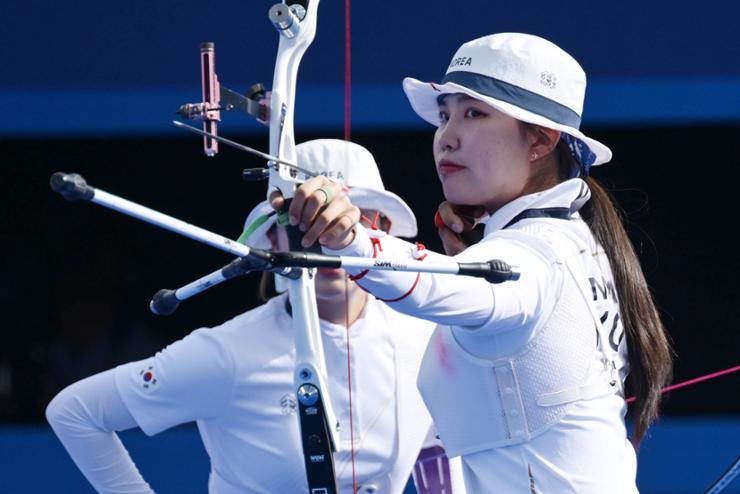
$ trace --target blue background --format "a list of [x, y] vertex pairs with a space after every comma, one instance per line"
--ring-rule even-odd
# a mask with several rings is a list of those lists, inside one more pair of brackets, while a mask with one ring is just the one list
[[[642, 445], [639, 453], [638, 486], [642, 494], [694, 494], [703, 492], [723, 474], [737, 456], [740, 439], [740, 421], [719, 417], [711, 419], [672, 419], [663, 421], [652, 428], [649, 436]], [[0, 492], [7, 494], [41, 493], [78, 494], [94, 492], [51, 431], [44, 427], [0, 428]], [[188, 425], [169, 430], [150, 438], [137, 429], [120, 433], [121, 437], [139, 468], [154, 490], [162, 494], [193, 494], [206, 492], [207, 480], [209, 470], [208, 459], [195, 426]], [[726, 494], [737, 494], [740, 490], [740, 478], [722, 492]], [[412, 487], [408, 492], [416, 492]]]
[[[681, 123], [686, 124], [736, 122], [740, 120], [740, 46], [736, 37], [736, 23], [740, 15], [740, 3], [732, 0], [587, 2], [507, 1], [470, 0], [463, 3], [431, 0], [422, 2], [355, 1], [352, 5], [352, 39], [353, 127], [359, 130], [385, 127], [424, 128], [403, 99], [400, 82], [404, 76], [438, 81], [459, 44], [476, 36], [503, 31], [530, 32], [551, 39], [580, 60], [589, 77], [584, 126]], [[200, 99], [198, 46], [203, 40], [216, 42], [217, 72], [223, 86], [242, 91], [255, 82], [271, 83], [277, 36], [266, 15], [271, 2], [205, 1], [58, 2], [33, 0], [4, 2], [0, 9], [3, 28], [0, 32], [0, 105], [7, 113], [0, 123], [0, 135], [10, 136], [175, 133], [170, 118], [181, 103]], [[343, 120], [344, 28], [344, 1], [323, 0], [320, 5], [317, 37], [301, 64], [296, 125], [318, 129], [337, 128]], [[245, 122], [231, 126], [249, 132], [260, 129]]]

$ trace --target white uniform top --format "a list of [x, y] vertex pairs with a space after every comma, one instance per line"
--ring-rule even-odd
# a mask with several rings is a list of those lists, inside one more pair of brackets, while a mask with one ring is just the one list
[[[123, 365], [116, 369], [115, 381], [123, 401], [143, 431], [152, 435], [178, 424], [196, 420], [212, 465], [208, 492], [222, 494], [238, 493], [290, 494], [307, 492], [293, 381], [295, 355], [292, 323], [284, 295], [212, 329], [199, 329], [148, 359]], [[369, 297], [365, 312], [350, 329], [355, 466], [359, 492], [401, 493], [431, 426], [431, 419], [416, 389], [415, 381], [420, 361], [434, 324], [398, 313]], [[352, 493], [352, 480], [346, 328], [321, 321], [321, 331], [329, 378], [329, 391], [341, 428], [341, 452], [335, 456], [335, 468], [341, 493]]]
[[[489, 381], [491, 389], [470, 389], [470, 380], [450, 366], [449, 352], [464, 353], [470, 360], [495, 362], [517, 355], [535, 339], [560, 298], [559, 287], [564, 287], [565, 267], [551, 260], [567, 253], [553, 251], [573, 242], [550, 244], [536, 237], [538, 223], [548, 231], [561, 230], [563, 238], [574, 238], [591, 250], [583, 256], [583, 284], [590, 287], [593, 305], [602, 325], [597, 328], [603, 353], [613, 363], [622, 381], [627, 373], [627, 355], [611, 272], [604, 253], [577, 212], [590, 196], [586, 183], [579, 179], [572, 179], [546, 191], [521, 197], [503, 207], [488, 219], [483, 240], [455, 257], [458, 262], [476, 262], [500, 259], [516, 266], [521, 275], [519, 280], [495, 285], [473, 277], [372, 270], [357, 282], [381, 299], [396, 301], [389, 303], [395, 310], [450, 326], [438, 329], [424, 361], [432, 363], [434, 372], [421, 371], [419, 386], [430, 408], [444, 442], [441, 426], [452, 424], [451, 432], [476, 440], [475, 432], [465, 427], [483, 428], [482, 424], [468, 424], [466, 419], [469, 407], [491, 407], [484, 397], [504, 394], [494, 379]], [[570, 403], [564, 416], [543, 432], [517, 444], [484, 448], [476, 444], [466, 452], [461, 448], [466, 488], [469, 493], [519, 493], [523, 492], [558, 493], [635, 493], [636, 461], [634, 450], [627, 438], [624, 418], [626, 407], [622, 396], [616, 392]], [[382, 257], [406, 259], [414, 253], [416, 247], [392, 237], [381, 235]], [[372, 256], [374, 249], [366, 232], [360, 229], [353, 244], [340, 251], [328, 251], [333, 254]], [[438, 389], [462, 389], [468, 401], [441, 400]], [[458, 348], [439, 346], [437, 341], [448, 341], [451, 333]], [[507, 225], [525, 210], [539, 213]], [[560, 348], [560, 354], [548, 356], [552, 359], [569, 359], [568, 349]], [[566, 213], [571, 220], [549, 217], [553, 212]], [[548, 363], [545, 358], [542, 363], [544, 374]]]

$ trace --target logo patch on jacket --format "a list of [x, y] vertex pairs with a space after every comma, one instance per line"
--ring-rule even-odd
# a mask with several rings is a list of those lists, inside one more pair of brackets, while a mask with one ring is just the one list
[[280, 400], [280, 404], [282, 411], [283, 415], [287, 415], [294, 414], [297, 408], [297, 404], [295, 395], [291, 393], [286, 393]]
[[139, 374], [140, 378], [140, 382], [142, 386], [145, 390], [149, 390], [157, 384], [157, 379], [154, 371], [153, 366], [148, 366], [140, 371]]

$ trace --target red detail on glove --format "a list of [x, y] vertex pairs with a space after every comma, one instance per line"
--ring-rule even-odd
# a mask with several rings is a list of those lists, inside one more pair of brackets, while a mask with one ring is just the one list
[[[373, 258], [376, 258], [378, 251], [383, 251], [382, 247], [381, 242], [379, 238], [372, 237], [370, 239], [373, 246]], [[350, 275], [349, 280], [356, 281], [362, 278], [369, 273], [367, 269], [354, 276]]]
[[426, 248], [423, 243], [416, 242], [417, 251], [414, 255], [414, 258], [419, 261], [421, 261], [425, 259], [428, 255], [429, 254], [425, 252], [421, 252], [426, 250]]
[[[378, 300], [384, 302], [396, 302], [405, 298], [411, 294], [419, 283], [421, 273], [419, 272], [416, 277], [414, 283], [408, 291], [399, 297], [392, 299], [383, 299], [376, 296], [367, 289], [358, 283], [357, 284], [360, 288], [374, 296]], [[374, 250], [373, 258], [376, 258], [378, 251], [382, 251], [382, 245], [379, 238], [371, 238]], [[356, 276], [348, 276], [353, 281], [357, 281], [366, 275], [370, 270], [365, 270]], [[416, 243], [417, 251], [422, 251], [426, 249], [424, 245], [418, 242]], [[415, 260], [422, 260], [427, 256], [426, 252]]]
[[375, 238], [375, 237], [370, 239], [374, 249], [374, 253], [373, 257], [377, 257], [377, 252], [379, 251], [383, 251], [381, 243], [380, 238]]
[[440, 215], [439, 211], [437, 211], [434, 216], [434, 223], [435, 227], [440, 228], [448, 228], [447, 226], [442, 219], [441, 215]]
[[396, 302], [401, 300], [405, 298], [411, 294], [419, 283], [421, 273], [417, 273], [416, 279], [415, 280], [412, 286], [406, 293], [399, 297], [392, 299], [386, 299], [378, 298], [376, 295], [376, 299], [381, 301], [384, 302]]
[[359, 275], [349, 275], [349, 279], [352, 281], [356, 281], [362, 278], [366, 275], [368, 274], [369, 270], [366, 269], [358, 274]]
[[372, 220], [366, 216], [362, 214], [360, 219], [366, 221], [371, 229], [374, 230], [378, 230], [379, 228], [378, 222], [380, 218], [380, 212], [376, 212], [374, 217]]

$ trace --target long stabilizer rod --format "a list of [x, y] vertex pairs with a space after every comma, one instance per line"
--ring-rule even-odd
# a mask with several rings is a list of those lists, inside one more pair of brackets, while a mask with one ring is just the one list
[[79, 174], [58, 172], [51, 176], [50, 187], [68, 200], [86, 200], [206, 244], [244, 259], [234, 261], [223, 268], [178, 289], [161, 291], [157, 305], [160, 309], [152, 308], [155, 313], [167, 314], [173, 312], [179, 302], [237, 275], [256, 270], [273, 272], [290, 277], [292, 268], [335, 268], [359, 270], [386, 270], [437, 273], [481, 277], [492, 283], [499, 283], [520, 278], [514, 267], [501, 260], [460, 263], [449, 258], [427, 259], [422, 262], [384, 258], [374, 258], [343, 256], [332, 256], [307, 252], [276, 252], [253, 248], [204, 229], [93, 187]]

